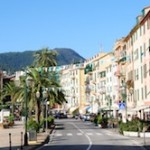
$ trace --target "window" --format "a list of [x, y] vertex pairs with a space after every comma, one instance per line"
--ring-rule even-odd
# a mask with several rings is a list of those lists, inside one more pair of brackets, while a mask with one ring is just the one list
[[147, 65], [145, 63], [143, 68], [144, 78], [148, 77], [147, 76]]
[[138, 68], [137, 70], [136, 68], [135, 73], [135, 80], [138, 80], [139, 78]]
[[140, 30], [140, 37], [142, 34], [142, 28], [141, 30], [142, 26], [141, 25]]
[[145, 34], [145, 23], [143, 26], [143, 34]]
[[146, 56], [146, 46], [145, 42], [143, 46], [144, 52], [144, 56]]
[[142, 51], [142, 46], [140, 46], [140, 57], [142, 63], [143, 54]]
[[141, 92], [142, 100], [145, 98], [142, 96], [144, 96], [143, 93], [143, 88], [141, 88]]
[[100, 71], [100, 78], [106, 77], [106, 71], [102, 71], [101, 73]]
[[141, 83], [143, 83], [143, 70], [141, 65]]
[[147, 86], [145, 86], [145, 98], [147, 98]]
[[136, 49], [134, 53], [134, 60], [138, 60], [139, 55], [138, 54], [138, 49]]
[[139, 88], [137, 91], [137, 99], [139, 102]]

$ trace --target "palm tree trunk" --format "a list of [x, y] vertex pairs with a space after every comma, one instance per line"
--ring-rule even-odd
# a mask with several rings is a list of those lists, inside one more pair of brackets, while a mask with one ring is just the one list
[[36, 121], [39, 125], [40, 123], [40, 118], [41, 110], [40, 105], [40, 101], [38, 99], [36, 106], [36, 114], [35, 112], [36, 117]]

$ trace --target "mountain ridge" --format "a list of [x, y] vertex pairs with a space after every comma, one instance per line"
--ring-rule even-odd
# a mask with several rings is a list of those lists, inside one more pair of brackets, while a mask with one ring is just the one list
[[[25, 50], [27, 51], [19, 52], [12, 52], [0, 53], [0, 70], [4, 70], [12, 73], [13, 72], [24, 69], [25, 68], [28, 66], [32, 65], [34, 59], [33, 55], [37, 50]], [[70, 48], [55, 48], [50, 50], [56, 50], [58, 54], [56, 58], [57, 64], [58, 65], [66, 65], [76, 63], [82, 62], [86, 59], [81, 56], [74, 50]]]

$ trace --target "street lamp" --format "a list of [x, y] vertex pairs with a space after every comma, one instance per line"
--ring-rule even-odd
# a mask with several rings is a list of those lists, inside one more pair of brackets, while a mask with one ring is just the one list
[[44, 90], [42, 94], [43, 96], [44, 103], [42, 104], [45, 104], [46, 108], [46, 114], [44, 110], [43, 109], [44, 113], [43, 111], [44, 116], [43, 116], [45, 120], [46, 117], [46, 123], [44, 119], [44, 128], [46, 128], [46, 133], [47, 131], [47, 116], [48, 104], [47, 97], [48, 99], [48, 94], [46, 90]]
[[47, 134], [48, 126], [48, 119], [47, 121], [48, 117], [48, 109], [49, 101], [46, 101], [46, 132]]
[[25, 94], [24, 92], [25, 96], [25, 127], [24, 140], [24, 146], [27, 146], [28, 145], [28, 141], [27, 128], [27, 124], [28, 114], [27, 107], [28, 93], [28, 88], [31, 84], [31, 81], [32, 79], [26, 76], [25, 83]]
[[134, 91], [133, 87], [130, 87], [129, 90], [129, 92], [131, 96], [131, 101], [133, 104], [133, 95]]

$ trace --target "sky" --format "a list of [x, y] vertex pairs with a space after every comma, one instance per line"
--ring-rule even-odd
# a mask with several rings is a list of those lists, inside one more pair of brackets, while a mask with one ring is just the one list
[[136, 24], [136, 17], [141, 14], [144, 7], [150, 6], [150, 0], [0, 0], [0, 53], [11, 52], [22, 52], [28, 50], [39, 50], [48, 47], [49, 49], [60, 48], [70, 48], [76, 51], [78, 54], [87, 59], [92, 57], [100, 52], [108, 52], [112, 51], [115, 41], [127, 35], [130, 31]]

